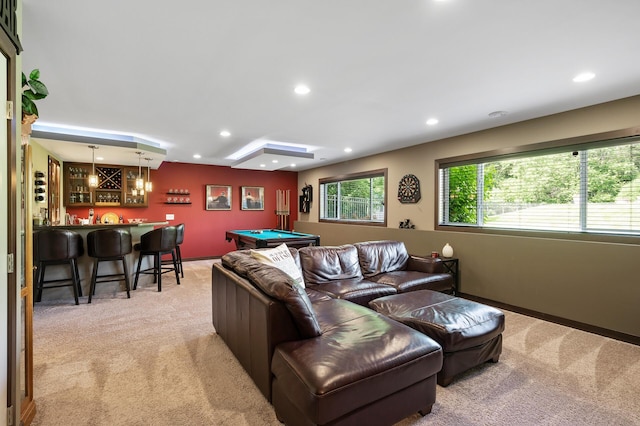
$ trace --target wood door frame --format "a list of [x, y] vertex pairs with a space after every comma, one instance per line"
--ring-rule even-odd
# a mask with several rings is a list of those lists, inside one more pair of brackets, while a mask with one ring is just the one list
[[[16, 409], [19, 405], [18, 396], [18, 362], [19, 358], [18, 339], [18, 331], [19, 317], [17, 267], [11, 272], [7, 267], [7, 382], [7, 399], [6, 404], [8, 408], [15, 407], [8, 413], [9, 417], [17, 417]], [[16, 195], [17, 187], [16, 176], [16, 145], [15, 104], [14, 107], [14, 119], [7, 120], [6, 151], [7, 161], [6, 166], [7, 198], [2, 202], [7, 210], [7, 220], [5, 232], [7, 233], [7, 255], [13, 255], [15, 266], [17, 259], [17, 230], [18, 222], [16, 216], [17, 212]], [[6, 34], [0, 31], [0, 53], [6, 58], [6, 81], [2, 83], [7, 85], [7, 101], [15, 100], [15, 56], [11, 54], [11, 50], [7, 50], [6, 39]]]
[[[23, 149], [23, 161], [22, 168], [24, 176], [22, 189], [24, 193], [22, 197], [23, 202], [24, 238], [24, 262], [23, 269], [25, 286], [20, 288], [20, 302], [24, 301], [24, 337], [24, 366], [18, 369], [18, 374], [23, 374], [20, 380], [25, 380], [24, 387], [25, 393], [24, 397], [20, 402], [20, 424], [28, 426], [35, 416], [36, 408], [33, 390], [33, 275], [33, 248], [32, 205], [33, 183], [32, 150], [30, 144], [24, 144]], [[20, 390], [16, 386], [16, 393], [19, 394]]]
[[[22, 115], [18, 106], [17, 91], [19, 83], [17, 75], [17, 56], [19, 52], [14, 41], [18, 37], [10, 38], [4, 25], [0, 33], [0, 53], [6, 58], [6, 71], [7, 101], [13, 103], [11, 118], [5, 117], [7, 124], [6, 144], [7, 162], [6, 178], [7, 184], [7, 198], [0, 204], [5, 204], [7, 209], [7, 221], [6, 225], [7, 239], [7, 254], [13, 257], [13, 271], [7, 268], [7, 383], [7, 395], [6, 408], [8, 416], [15, 425], [17, 419], [24, 419], [22, 423], [29, 425], [35, 414], [35, 406], [33, 402], [26, 404], [32, 407], [23, 407], [19, 398], [20, 350], [18, 337], [21, 324], [20, 316], [22, 299], [19, 282], [22, 275], [27, 281], [27, 288], [31, 285], [31, 273], [26, 271], [23, 264], [18, 259], [18, 226], [22, 226], [19, 221], [17, 197], [19, 184], [18, 179], [19, 174], [17, 169], [18, 147], [17, 142], [18, 130]], [[26, 408], [29, 408], [28, 416], [24, 416]], [[25, 253], [26, 257], [31, 258], [31, 253]], [[8, 13], [16, 13], [11, 9]], [[24, 238], [32, 238], [29, 234]], [[31, 371], [28, 376], [32, 377]]]
[[60, 162], [49, 154], [48, 159], [47, 194], [47, 204], [48, 218], [51, 225], [56, 225], [60, 223], [60, 181], [62, 173], [61, 174]]

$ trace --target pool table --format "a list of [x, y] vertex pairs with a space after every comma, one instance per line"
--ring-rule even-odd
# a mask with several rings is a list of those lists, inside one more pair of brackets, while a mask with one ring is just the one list
[[320, 244], [320, 237], [316, 235], [302, 233], [290, 231], [274, 229], [260, 229], [256, 230], [232, 230], [226, 232], [226, 240], [229, 242], [234, 239], [237, 249], [263, 248], [274, 247], [284, 243], [288, 246], [298, 248], [307, 246]]

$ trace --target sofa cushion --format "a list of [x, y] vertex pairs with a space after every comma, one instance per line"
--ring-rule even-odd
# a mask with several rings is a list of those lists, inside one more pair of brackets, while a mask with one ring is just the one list
[[382, 273], [406, 269], [409, 259], [409, 255], [403, 242], [395, 241], [370, 241], [353, 244], [357, 250], [360, 265], [363, 276], [366, 278]]
[[329, 300], [333, 298], [327, 293], [319, 291], [309, 287], [306, 287], [306, 292], [312, 304], [320, 301]]
[[311, 289], [330, 295], [332, 298], [348, 300], [360, 305], [367, 306], [370, 301], [379, 297], [396, 294], [397, 290], [393, 287], [388, 285], [365, 280], [358, 278], [353, 279], [337, 280], [320, 284], [309, 285]]
[[400, 293], [425, 289], [438, 291], [449, 292], [453, 289], [453, 275], [446, 273], [428, 273], [410, 270], [397, 271], [384, 273], [368, 278], [368, 280], [378, 283], [392, 286]]
[[295, 283], [303, 287], [305, 286], [301, 270], [299, 268], [285, 243], [271, 249], [257, 250], [250, 249], [251, 256], [261, 262], [275, 267], [281, 270], [287, 274], [293, 279]]
[[306, 338], [321, 335], [320, 329], [308, 295], [304, 288], [294, 283], [293, 279], [281, 270], [270, 265], [266, 265], [251, 257], [249, 250], [228, 253], [222, 257], [222, 264], [248, 279], [257, 287], [269, 296], [284, 303], [291, 314], [301, 335]]
[[304, 280], [307, 285], [312, 284], [319, 284], [339, 280], [344, 280], [356, 278], [361, 280], [362, 276], [359, 264], [357, 250], [353, 245], [344, 245], [342, 246], [312, 246], [300, 248], [298, 251], [302, 268]]

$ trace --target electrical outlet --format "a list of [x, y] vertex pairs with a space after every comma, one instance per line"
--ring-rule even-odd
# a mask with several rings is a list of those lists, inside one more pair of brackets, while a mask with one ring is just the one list
[[167, 221], [172, 220], [174, 220], [174, 214], [166, 214], [166, 219]]

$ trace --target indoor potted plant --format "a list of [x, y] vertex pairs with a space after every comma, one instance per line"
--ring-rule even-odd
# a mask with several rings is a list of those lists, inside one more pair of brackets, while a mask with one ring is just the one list
[[46, 85], [39, 80], [40, 76], [40, 72], [39, 69], [33, 69], [29, 75], [29, 78], [22, 72], [22, 114], [23, 134], [31, 134], [31, 126], [39, 116], [37, 107], [35, 101], [37, 100], [44, 99], [49, 93]]

